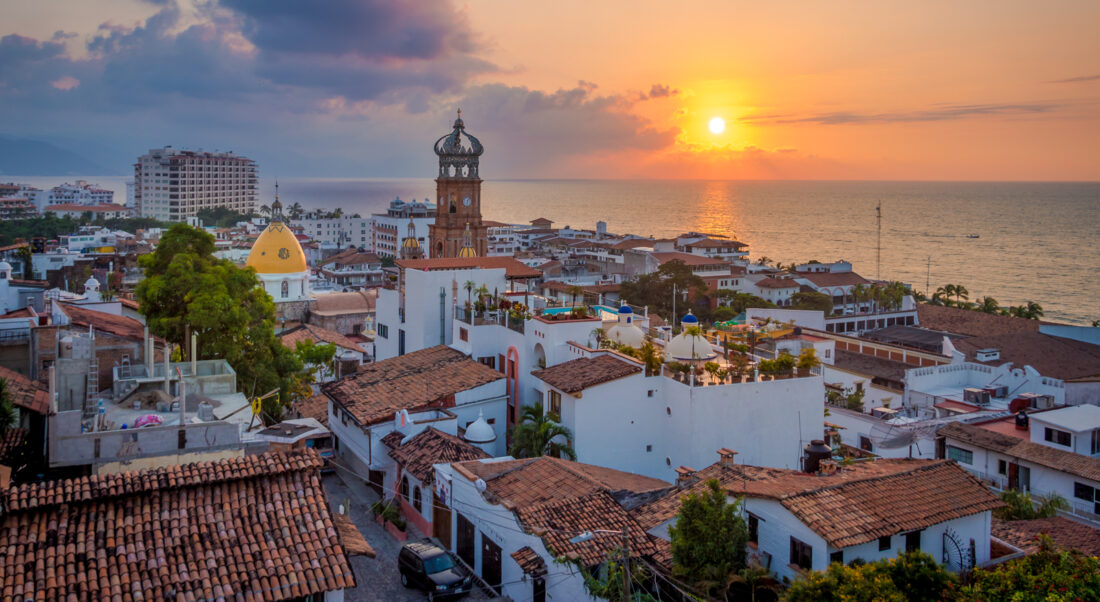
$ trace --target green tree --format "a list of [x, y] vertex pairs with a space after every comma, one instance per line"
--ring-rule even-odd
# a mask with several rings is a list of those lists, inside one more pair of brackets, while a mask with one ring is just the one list
[[138, 259], [146, 274], [134, 293], [151, 332], [181, 347], [187, 347], [190, 331], [197, 334], [201, 359], [224, 358], [236, 372], [238, 389], [249, 397], [278, 387], [280, 395], [265, 401], [264, 410], [271, 419], [279, 420], [284, 406], [309, 393], [303, 381], [311, 376], [294, 352], [284, 347], [274, 334], [275, 306], [271, 298], [260, 286], [252, 268], [240, 269], [230, 262], [213, 257], [214, 240], [211, 235], [184, 224], [176, 224], [163, 236], [155, 251]]
[[[678, 324], [678, 316], [673, 316], [673, 290], [678, 296], [676, 303], [676, 313], [685, 314], [693, 301], [697, 310], [702, 310], [704, 306], [709, 308], [708, 289], [704, 280], [698, 276], [682, 260], [672, 260], [660, 266], [656, 272], [639, 276], [623, 282], [621, 286], [620, 296], [629, 299], [635, 304], [648, 306], [654, 311], [667, 320]], [[701, 315], [701, 311], [696, 311], [697, 315]]]
[[1067, 510], [1070, 506], [1064, 498], [1056, 494], [1052, 494], [1048, 496], [1038, 496], [1034, 499], [1029, 493], [1015, 490], [1007, 490], [1001, 493], [1001, 499], [1006, 505], [993, 511], [994, 516], [1002, 520], [1010, 521], [1049, 518], [1056, 516], [1058, 510]]
[[512, 456], [519, 458], [536, 457], [546, 455], [557, 457], [567, 457], [575, 461], [576, 455], [572, 447], [572, 435], [570, 430], [558, 423], [558, 415], [543, 411], [543, 403], [539, 401], [532, 405], [523, 407], [519, 423], [513, 428], [512, 437], [513, 444], [509, 451]]
[[799, 370], [810, 370], [822, 364], [816, 355], [816, 351], [813, 347], [809, 347], [802, 350], [797, 360], [797, 364], [796, 365]]
[[296, 342], [295, 354], [305, 367], [319, 370], [323, 379], [327, 374], [335, 372], [333, 362], [336, 350], [336, 345], [329, 343], [316, 343], [310, 339]]
[[730, 502], [718, 479], [706, 481], [705, 491], [691, 493], [683, 499], [675, 524], [669, 527], [673, 569], [673, 573], [709, 594], [724, 594], [731, 582], [731, 577], [746, 568], [746, 547], [748, 539], [748, 529], [741, 515], [741, 500]]
[[815, 310], [824, 312], [827, 315], [831, 314], [833, 307], [832, 298], [828, 295], [813, 291], [794, 293], [791, 298], [791, 309], [806, 310]]
[[0, 437], [16, 425], [16, 413], [7, 379], [0, 377]]
[[954, 286], [954, 293], [955, 297], [956, 305], [961, 305], [963, 300], [969, 300], [969, 291], [964, 285], [958, 284]]
[[1100, 599], [1100, 560], [1095, 556], [1057, 549], [1048, 537], [1044, 535], [1040, 537], [1040, 549], [1038, 553], [997, 565], [993, 568], [976, 570], [971, 573], [968, 584], [960, 588], [953, 598], [961, 602], [1000, 602], [1033, 600], [1058, 601], [1087, 600], [1094, 601]]
[[951, 598], [958, 581], [957, 577], [935, 562], [932, 556], [920, 551], [902, 553], [895, 559], [886, 559], [848, 566], [833, 562], [825, 572], [813, 572], [791, 584], [786, 599], [790, 602], [829, 602], [888, 601], [893, 602], [942, 600]]

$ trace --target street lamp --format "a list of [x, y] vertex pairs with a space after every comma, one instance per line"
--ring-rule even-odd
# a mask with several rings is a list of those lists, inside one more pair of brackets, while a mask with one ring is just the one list
[[623, 600], [629, 600], [631, 596], [630, 591], [630, 583], [631, 579], [629, 565], [630, 554], [629, 547], [629, 537], [627, 527], [624, 526], [620, 531], [598, 529], [596, 530], [587, 530], [569, 539], [570, 544], [576, 544], [585, 542], [591, 540], [598, 535], [621, 535], [622, 539], [623, 559], [622, 565], [623, 571], [623, 580], [622, 584], [623, 592]]

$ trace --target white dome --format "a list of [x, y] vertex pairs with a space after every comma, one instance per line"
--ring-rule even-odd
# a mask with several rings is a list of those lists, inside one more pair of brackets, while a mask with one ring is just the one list
[[13, 269], [11, 265], [8, 262], [4, 261], [0, 261], [0, 272], [11, 272]]
[[637, 348], [643, 344], [645, 338], [645, 334], [639, 327], [632, 323], [627, 323], [619, 322], [607, 330], [607, 337], [611, 340], [617, 343]]
[[665, 360], [687, 362], [712, 359], [717, 356], [710, 343], [702, 335], [688, 335], [686, 331], [673, 338], [665, 347]]
[[[89, 290], [98, 290], [100, 286], [99, 282], [94, 277], [90, 277], [85, 283], [85, 288]], [[3, 269], [2, 265], [0, 265], [0, 269]]]
[[465, 433], [463, 437], [467, 442], [478, 444], [490, 443], [496, 441], [496, 435], [491, 425], [486, 422], [481, 411], [479, 411], [478, 419], [466, 427]]

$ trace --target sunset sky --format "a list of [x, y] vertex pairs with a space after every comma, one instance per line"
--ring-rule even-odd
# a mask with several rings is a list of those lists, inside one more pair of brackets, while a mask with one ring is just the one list
[[[331, 0], [319, 3], [290, 0], [6, 0], [0, 9], [0, 136], [50, 141], [124, 173], [137, 155], [157, 145], [230, 149], [256, 158], [265, 176], [432, 177], [431, 143], [447, 131], [459, 106], [470, 132], [486, 145], [482, 174], [488, 178], [621, 178], [1015, 180], [1100, 180], [1100, 1], [1024, 2], [816, 2], [630, 2], [477, 0], [461, 4], [440, 0]], [[726, 121], [724, 133], [712, 134], [707, 125], [716, 116]]]

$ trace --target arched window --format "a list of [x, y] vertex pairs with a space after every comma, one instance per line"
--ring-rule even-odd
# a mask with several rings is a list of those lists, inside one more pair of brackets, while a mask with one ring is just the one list
[[400, 493], [403, 498], [407, 501], [409, 500], [409, 482], [407, 476], [403, 476], [401, 481], [400, 488]]
[[281, 298], [285, 298], [289, 297], [289, 281], [283, 280], [281, 286]]
[[453, 214], [456, 213], [456, 204], [452, 201], [451, 200], [449, 207], [449, 213]]
[[420, 487], [413, 488], [413, 499], [412, 503], [414, 508], [417, 512], [421, 512], [421, 508], [422, 496]]

